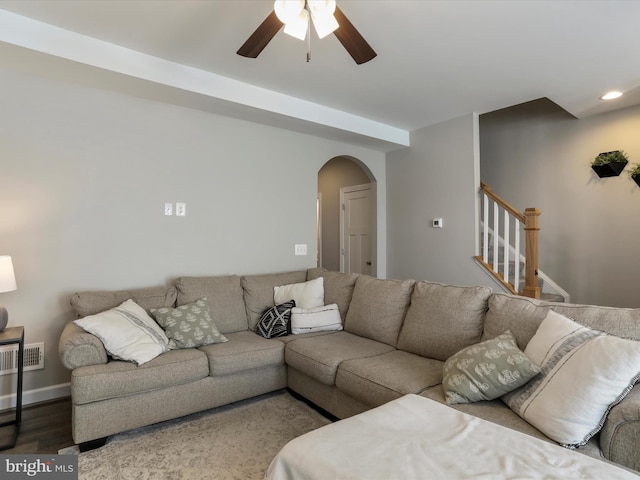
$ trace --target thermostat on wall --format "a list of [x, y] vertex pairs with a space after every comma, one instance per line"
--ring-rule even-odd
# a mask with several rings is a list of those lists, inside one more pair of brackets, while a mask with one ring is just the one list
[[443, 228], [443, 219], [441, 218], [434, 218], [433, 221], [432, 226], [435, 228]]

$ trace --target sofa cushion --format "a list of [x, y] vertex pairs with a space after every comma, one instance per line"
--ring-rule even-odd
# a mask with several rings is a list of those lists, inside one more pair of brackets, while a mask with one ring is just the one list
[[214, 343], [220, 343], [228, 341], [225, 336], [221, 334], [212, 320], [209, 309], [207, 298], [204, 297], [196, 301], [173, 308], [169, 307], [150, 310], [151, 314], [165, 331], [169, 340], [170, 349], [191, 348]]
[[319, 268], [314, 268], [307, 271], [307, 279], [310, 280], [320, 277], [324, 278], [324, 296], [325, 304], [337, 304], [343, 324], [344, 323], [352, 297], [356, 281], [360, 274], [350, 273], [344, 273], [324, 270]]
[[444, 361], [465, 347], [478, 343], [482, 335], [484, 318], [491, 289], [487, 287], [462, 287], [421, 281], [416, 283], [411, 298], [411, 303], [398, 339], [398, 348], [419, 355]]
[[178, 292], [177, 299], [178, 306], [194, 302], [203, 297], [207, 297], [211, 318], [219, 331], [223, 334], [246, 330], [248, 328], [240, 277], [235, 275], [226, 276], [192, 277], [182, 277], [177, 279], [175, 283]]
[[615, 336], [640, 340], [640, 309], [597, 306], [588, 305], [545, 302], [525, 297], [498, 293], [493, 293], [489, 299], [482, 340], [494, 337], [507, 330], [511, 330], [515, 337], [520, 348], [524, 349], [551, 308], [555, 311], [572, 319], [581, 324]]
[[169, 350], [169, 340], [162, 329], [158, 325], [147, 313], [144, 309], [129, 299], [124, 302], [119, 306], [94, 315], [90, 315], [74, 321], [74, 323], [86, 331], [98, 337], [104, 345], [107, 352], [114, 358], [135, 363], [141, 365]]
[[451, 357], [445, 362], [444, 369], [443, 387], [448, 404], [467, 403], [476, 402], [482, 400], [492, 400], [518, 388], [540, 373], [540, 368], [534, 363], [518, 348], [512, 333], [508, 331], [490, 340], [465, 348]]
[[291, 284], [305, 282], [306, 280], [306, 271], [295, 271], [290, 272], [260, 275], [243, 276], [241, 280], [243, 292], [244, 304], [246, 311], [245, 315], [248, 321], [248, 326], [250, 330], [255, 330], [256, 324], [266, 309], [275, 306], [274, 297], [274, 287]]
[[306, 309], [324, 306], [324, 293], [323, 278], [321, 277], [316, 279], [304, 282], [278, 286], [274, 286], [274, 303], [279, 304], [294, 300], [297, 307]]
[[611, 407], [622, 400], [640, 377], [640, 342], [612, 336], [583, 326], [551, 309], [541, 324], [538, 330], [525, 349], [525, 354], [541, 367], [541, 374], [519, 389], [502, 398], [516, 413], [562, 445], [572, 447], [583, 445], [601, 429]]
[[541, 301], [525, 297], [493, 293], [488, 300], [488, 308], [485, 318], [482, 341], [494, 338], [509, 330], [515, 338], [519, 348], [523, 350], [531, 339], [550, 308]]
[[625, 308], [574, 304], [556, 303], [552, 305], [553, 310], [576, 321], [577, 322], [594, 329], [619, 337], [637, 340], [640, 340], [640, 308]]
[[379, 279], [364, 275], [360, 275], [357, 280], [347, 315], [344, 328], [348, 332], [396, 347], [399, 333], [409, 304], [413, 287], [415, 282], [411, 280], [400, 281]]
[[168, 287], [156, 287], [137, 289], [113, 291], [91, 291], [75, 293], [71, 298], [70, 302], [75, 312], [77, 318], [95, 314], [118, 306], [128, 299], [131, 299], [147, 311], [151, 308], [170, 307], [175, 305], [177, 294], [176, 288], [172, 286]]
[[396, 350], [391, 346], [343, 331], [339, 331], [322, 335], [296, 339], [286, 343], [285, 360], [288, 365], [327, 385], [334, 385], [337, 372], [339, 365], [346, 360], [361, 358], [373, 357]]
[[227, 334], [228, 342], [200, 347], [199, 349], [206, 354], [209, 363], [210, 375], [215, 376], [227, 375], [259, 368], [284, 364], [284, 344], [276, 339], [266, 339], [250, 331]]
[[426, 389], [442, 382], [443, 362], [397, 350], [373, 357], [347, 360], [340, 364], [336, 378], [336, 387], [353, 398], [371, 407], [375, 407], [410, 393], [419, 393]]
[[207, 377], [209, 372], [206, 354], [196, 349], [171, 350], [138, 367], [130, 362], [112, 361], [102, 365], [85, 366], [74, 369], [71, 375], [71, 393], [74, 404], [82, 404], [158, 390], [177, 385], [183, 385]]

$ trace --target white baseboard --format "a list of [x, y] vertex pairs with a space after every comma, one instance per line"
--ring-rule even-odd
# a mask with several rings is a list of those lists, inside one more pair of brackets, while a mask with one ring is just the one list
[[[42, 388], [24, 391], [22, 401], [23, 406], [70, 396], [70, 383], [66, 383]], [[0, 411], [7, 409], [14, 408], [16, 404], [17, 395], [14, 393], [8, 395], [0, 396]]]

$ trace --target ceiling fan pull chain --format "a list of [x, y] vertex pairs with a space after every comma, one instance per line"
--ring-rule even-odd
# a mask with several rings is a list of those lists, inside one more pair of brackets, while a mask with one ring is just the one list
[[311, 58], [311, 14], [309, 6], [307, 2], [305, 0], [305, 8], [306, 8], [308, 12], [308, 16], [307, 39], [307, 54], [306, 59], [307, 63], [310, 62]]

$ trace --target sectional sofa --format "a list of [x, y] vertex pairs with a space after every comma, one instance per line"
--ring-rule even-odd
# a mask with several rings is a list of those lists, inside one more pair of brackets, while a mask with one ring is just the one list
[[[78, 319], [110, 309], [130, 298], [146, 310], [184, 305], [206, 296], [213, 321], [228, 341], [200, 347], [171, 350], [140, 366], [111, 358], [98, 338], [69, 321], [59, 340], [60, 359], [71, 372], [72, 424], [74, 442], [84, 444], [116, 433], [204, 410], [287, 387], [338, 418], [347, 418], [412, 392], [446, 404], [443, 370], [448, 360], [463, 349], [483, 344], [509, 330], [523, 351], [551, 310], [586, 326], [623, 339], [640, 340], [640, 310], [545, 302], [493, 292], [487, 287], [463, 287], [413, 280], [384, 280], [366, 276], [311, 269], [303, 271], [259, 275], [179, 278], [171, 286], [111, 292], [85, 292], [75, 294], [70, 301]], [[342, 331], [324, 331], [266, 339], [253, 333], [262, 313], [274, 305], [274, 287], [306, 282], [322, 277], [325, 304], [337, 304], [344, 327]], [[633, 376], [627, 389], [614, 401], [601, 429], [578, 451], [640, 471], [640, 387], [633, 386], [638, 376]], [[498, 398], [487, 401], [451, 404], [453, 408], [549, 441], [553, 441]]]

